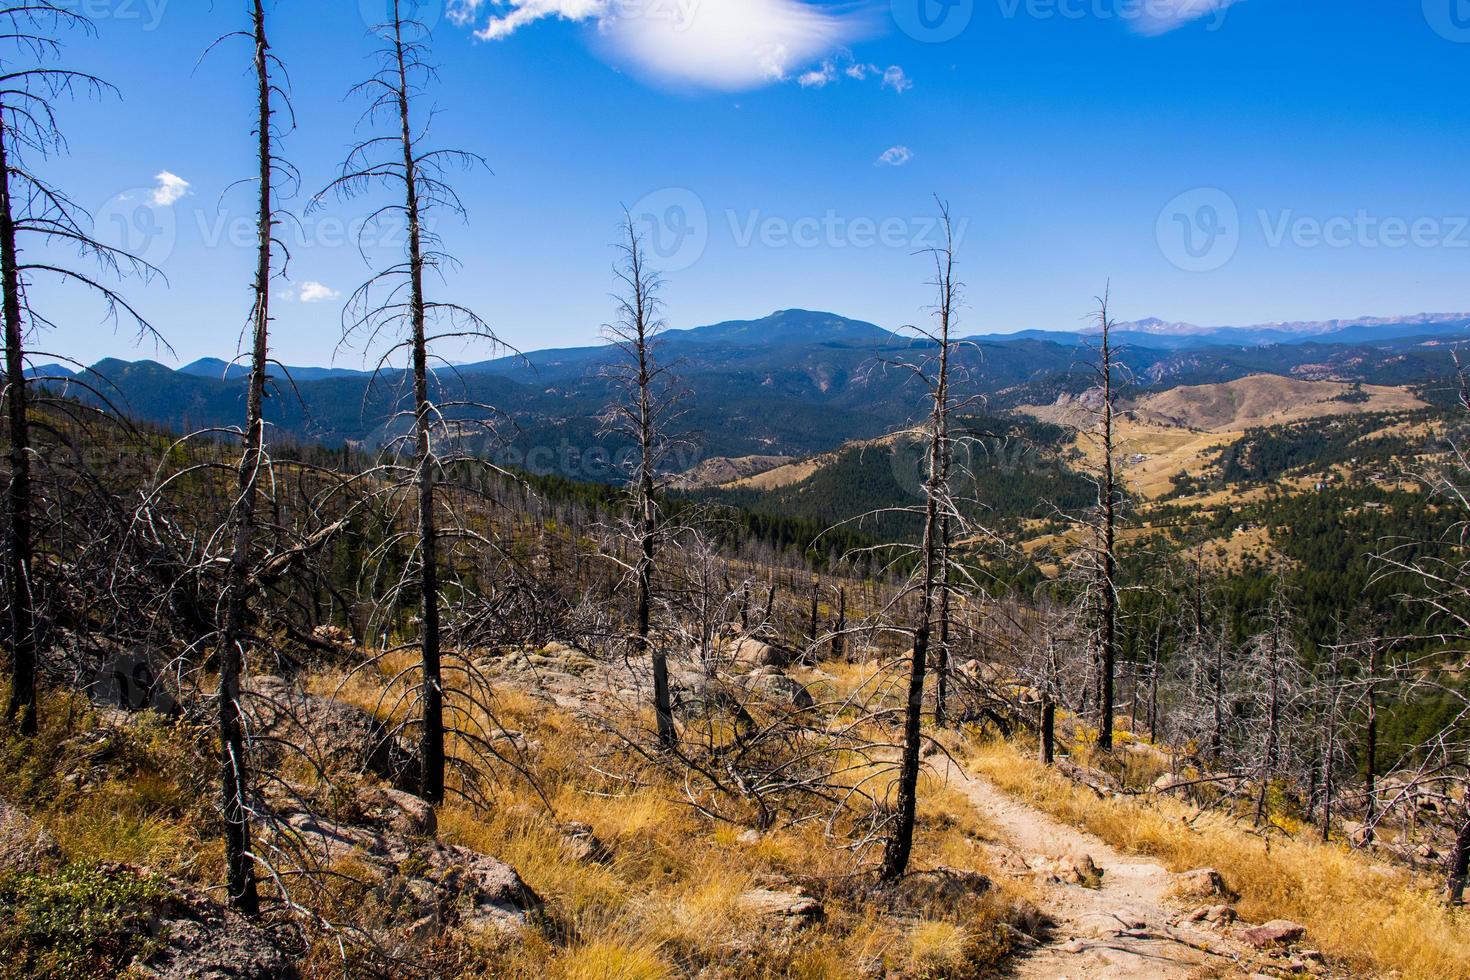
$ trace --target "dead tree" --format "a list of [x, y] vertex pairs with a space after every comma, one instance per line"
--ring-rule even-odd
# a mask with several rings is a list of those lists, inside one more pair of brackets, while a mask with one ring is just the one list
[[436, 509], [436, 490], [448, 460], [438, 443], [455, 441], [474, 421], [450, 418], [450, 413], [485, 412], [486, 406], [440, 399], [438, 378], [431, 366], [435, 341], [449, 338], [501, 346], [490, 327], [467, 307], [428, 299], [426, 279], [454, 265], [428, 220], [441, 209], [463, 217], [464, 207], [446, 177], [451, 167], [465, 170], [485, 167], [483, 158], [463, 150], [429, 148], [427, 122], [418, 118], [417, 99], [435, 73], [428, 61], [429, 28], [414, 16], [418, 0], [393, 0], [390, 20], [374, 29], [385, 41], [377, 53], [380, 70], [352, 91], [368, 101], [364, 124], [383, 128], [351, 148], [340, 176], [312, 201], [315, 208], [330, 194], [350, 201], [377, 188], [387, 189], [395, 199], [374, 211], [367, 226], [400, 220], [407, 234], [404, 258], [375, 273], [351, 295], [344, 316], [343, 344], [361, 339], [365, 348], [381, 350], [373, 375], [377, 384], [396, 356], [407, 355], [410, 408], [397, 412], [390, 421], [410, 420], [411, 433], [392, 444], [412, 457], [407, 483], [414, 495], [414, 584], [420, 600], [419, 683], [414, 702], [419, 725], [419, 795], [430, 804], [444, 801], [446, 764], [440, 567], [444, 537]]
[[[54, 0], [20, 0], [0, 6], [0, 45], [7, 54], [0, 55], [0, 273], [3, 304], [5, 355], [5, 420], [10, 474], [5, 506], [5, 572], [13, 678], [6, 717], [28, 736], [38, 732], [37, 689], [40, 619], [34, 561], [31, 410], [33, 401], [26, 375], [28, 356], [28, 340], [53, 323], [31, 304], [32, 287], [44, 279], [83, 289], [99, 298], [109, 319], [126, 318], [144, 335], [156, 336], [144, 318], [103, 280], [132, 274], [148, 278], [157, 271], [136, 257], [98, 241], [90, 231], [90, 216], [34, 169], [34, 164], [66, 151], [55, 108], [58, 100], [84, 92], [95, 97], [116, 91], [98, 77], [55, 64], [62, 51], [60, 36], [67, 31], [93, 32], [91, 21]], [[68, 248], [98, 268], [96, 273], [57, 264], [46, 246]], [[29, 241], [41, 248], [31, 260], [23, 255]]]
[[660, 544], [669, 534], [661, 501], [663, 475], [672, 454], [682, 443], [671, 432], [681, 414], [682, 395], [669, 366], [658, 359], [658, 335], [665, 326], [660, 298], [661, 275], [649, 267], [643, 241], [630, 215], [625, 210], [616, 276], [622, 290], [617, 299], [618, 319], [604, 327], [605, 335], [623, 357], [606, 371], [617, 395], [603, 417], [603, 433], [628, 439], [636, 449], [628, 479], [633, 524], [623, 539], [631, 538], [636, 557], [632, 570], [636, 588], [636, 645], [639, 655], [650, 660], [653, 676], [654, 707], [659, 745], [666, 750], [675, 747], [678, 737], [672, 712], [667, 652], [651, 641], [655, 583]]
[[1098, 409], [1100, 430], [1099, 439], [1102, 458], [1098, 480], [1097, 555], [1099, 618], [1098, 628], [1099, 660], [1099, 724], [1098, 747], [1106, 753], [1113, 749], [1115, 666], [1118, 644], [1117, 530], [1120, 504], [1120, 496], [1116, 468], [1115, 423], [1118, 389], [1115, 375], [1119, 367], [1112, 341], [1113, 322], [1109, 315], [1109, 292], [1105, 291], [1099, 302], [1097, 324], [1100, 331], [1094, 382], [1102, 400]]
[[245, 38], [252, 44], [256, 107], [255, 130], [257, 158], [257, 257], [247, 329], [251, 340], [242, 453], [236, 471], [235, 497], [229, 521], [234, 540], [222, 597], [223, 623], [218, 640], [218, 724], [222, 758], [222, 795], [230, 901], [249, 916], [259, 911], [249, 816], [250, 774], [246, 756], [240, 699], [252, 577], [256, 570], [254, 558], [260, 480], [269, 463], [265, 442], [264, 404], [269, 366], [272, 284], [276, 276], [277, 176], [295, 181], [295, 171], [277, 155], [276, 98], [285, 99], [284, 91], [274, 82], [273, 73], [284, 70], [269, 46], [263, 0], [251, 0], [251, 30], [228, 36]]
[[1244, 667], [1253, 712], [1251, 762], [1258, 783], [1254, 812], [1255, 824], [1260, 825], [1267, 817], [1270, 788], [1282, 770], [1284, 760], [1297, 758], [1295, 749], [1302, 734], [1299, 724], [1303, 697], [1308, 688], [1300, 663], [1296, 642], [1296, 622], [1283, 584], [1277, 579], [1259, 632], [1253, 639], [1247, 651]]
[[913, 647], [910, 659], [900, 765], [897, 788], [896, 812], [885, 846], [879, 876], [882, 882], [894, 882], [906, 874], [912, 849], [920, 765], [925, 679], [946, 554], [943, 538], [944, 518], [953, 509], [949, 482], [954, 401], [951, 386], [951, 358], [955, 346], [951, 331], [955, 327], [960, 286], [955, 277], [954, 242], [948, 208], [940, 205], [946, 241], [931, 253], [936, 265], [937, 304], [934, 312], [936, 325], [929, 337], [935, 346], [931, 365], [915, 365], [915, 373], [925, 386], [930, 406], [926, 431], [927, 477], [923, 485], [923, 528], [917, 577], [918, 609], [912, 632]]

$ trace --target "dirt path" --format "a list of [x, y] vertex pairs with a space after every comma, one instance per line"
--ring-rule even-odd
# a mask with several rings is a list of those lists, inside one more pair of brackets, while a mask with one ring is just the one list
[[1100, 839], [1069, 826], [995, 788], [987, 781], [952, 768], [950, 776], [1000, 834], [1004, 863], [1018, 878], [1032, 875], [1028, 869], [1044, 861], [1070, 855], [1089, 855], [1103, 872], [1101, 889], [1060, 884], [1042, 874], [1031, 878], [1041, 893], [1042, 908], [1057, 923], [1049, 941], [1029, 956], [1017, 961], [1012, 975], [1027, 980], [1088, 980], [1095, 978], [1125, 978], [1129, 980], [1248, 976], [1252, 971], [1240, 969], [1252, 959], [1245, 950], [1217, 932], [1190, 925], [1171, 926], [1179, 911], [1166, 898], [1173, 877], [1163, 866], [1116, 851]]

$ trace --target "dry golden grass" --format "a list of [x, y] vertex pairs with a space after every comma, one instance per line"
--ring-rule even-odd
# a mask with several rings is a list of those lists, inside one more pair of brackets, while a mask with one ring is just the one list
[[1470, 980], [1470, 913], [1444, 908], [1434, 884], [1340, 846], [1296, 839], [1265, 840], [1223, 817], [1188, 820], [1192, 813], [1186, 806], [1162, 798], [1147, 801], [1103, 799], [1043, 767], [1010, 744], [993, 742], [974, 748], [967, 758], [973, 768], [1000, 787], [1069, 824], [1087, 830], [1120, 849], [1156, 858], [1176, 871], [1208, 866], [1218, 869], [1241, 898], [1238, 909], [1248, 921], [1289, 918], [1308, 926], [1311, 943], [1363, 973], [1392, 973], [1414, 980]]

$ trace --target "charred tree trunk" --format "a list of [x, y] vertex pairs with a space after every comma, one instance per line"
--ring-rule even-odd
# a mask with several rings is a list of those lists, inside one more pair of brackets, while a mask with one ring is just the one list
[[247, 915], [255, 915], [259, 909], [251, 842], [248, 796], [250, 781], [239, 702], [247, 612], [247, 597], [255, 534], [258, 483], [264, 460], [263, 406], [269, 359], [270, 290], [274, 223], [273, 198], [272, 119], [269, 45], [266, 33], [263, 0], [255, 0], [253, 10], [254, 63], [257, 85], [258, 114], [257, 125], [259, 173], [258, 250], [252, 316], [252, 360], [248, 382], [245, 442], [237, 473], [233, 547], [225, 599], [225, 622], [219, 645], [219, 733], [222, 756], [222, 786], [230, 902]]
[[419, 583], [421, 594], [421, 679], [419, 699], [421, 712], [419, 794], [429, 804], [442, 803], [445, 796], [445, 744], [442, 666], [440, 590], [438, 577], [439, 537], [435, 503], [436, 461], [432, 438], [434, 408], [429, 390], [427, 315], [424, 281], [425, 267], [422, 216], [419, 198], [418, 164], [411, 121], [410, 88], [404, 35], [405, 23], [396, 0], [393, 12], [393, 51], [398, 85], [394, 95], [398, 110], [408, 237], [410, 341], [413, 384], [415, 439], [415, 478], [417, 497], [417, 531], [420, 560]]
[[1470, 794], [1467, 794], [1464, 813], [1449, 860], [1446, 893], [1446, 903], [1455, 906], [1463, 904], [1467, 882], [1470, 877]]
[[936, 670], [936, 692], [935, 725], [945, 728], [948, 724], [948, 694], [950, 667], [951, 571], [950, 567], [951, 533], [950, 517], [946, 515], [942, 520], [941, 570], [939, 616], [939, 631]]
[[0, 118], [0, 277], [3, 281], [6, 370], [6, 400], [10, 473], [6, 510], [7, 551], [13, 682], [6, 716], [26, 736], [38, 733], [36, 609], [31, 570], [33, 560], [31, 474], [28, 392], [24, 356], [25, 326], [23, 320], [15, 209], [11, 188], [11, 130]]
[[[935, 252], [939, 268], [936, 283], [939, 290], [937, 376], [930, 379], [932, 404], [929, 426], [929, 475], [926, 483], [919, 604], [913, 640], [903, 734], [903, 747], [897, 790], [897, 808], [892, 829], [886, 841], [879, 878], [883, 883], [897, 882], [907, 871], [912, 850], [917, 804], [917, 791], [920, 766], [924, 691], [928, 659], [944, 559], [942, 509], [948, 509], [948, 471], [950, 406], [949, 377], [951, 345], [950, 332], [956, 294], [952, 235], [947, 235], [946, 245]], [[944, 227], [949, 228], [949, 215], [943, 212]]]
[[1377, 818], [1377, 768], [1376, 764], [1377, 746], [1377, 696], [1378, 648], [1375, 643], [1370, 649], [1369, 664], [1369, 676], [1366, 693], [1366, 718], [1364, 738], [1365, 778], [1366, 803], [1365, 809], [1363, 846], [1367, 847], [1373, 843], [1375, 832], [1374, 825]]
[[1105, 296], [1101, 309], [1101, 351], [1103, 396], [1103, 440], [1102, 513], [1101, 598], [1102, 604], [1100, 682], [1100, 724], [1098, 744], [1102, 751], [1109, 752], [1113, 749], [1115, 663], [1116, 659], [1118, 610], [1116, 541], [1118, 499], [1114, 452], [1114, 423], [1115, 393], [1111, 325]]

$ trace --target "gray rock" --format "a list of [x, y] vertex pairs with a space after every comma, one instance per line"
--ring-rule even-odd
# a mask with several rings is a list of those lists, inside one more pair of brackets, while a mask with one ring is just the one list
[[793, 707], [800, 710], [805, 710], [814, 706], [815, 702], [807, 688], [797, 681], [787, 676], [777, 673], [752, 673], [744, 679], [743, 686], [760, 700], [782, 707]]
[[410, 790], [419, 776], [416, 752], [403, 740], [389, 733], [385, 726], [366, 711], [344, 702], [307, 693], [277, 677], [264, 676], [249, 680], [242, 703], [249, 730], [268, 767], [277, 768], [290, 750], [298, 751], [327, 774], [370, 773], [399, 788]]
[[733, 661], [737, 668], [753, 669], [761, 667], [772, 667], [784, 669], [790, 666], [796, 659], [796, 654], [783, 648], [752, 638], [746, 638], [735, 644], [730, 651]]
[[1172, 887], [1175, 895], [1181, 899], [1202, 901], [1215, 898], [1226, 898], [1232, 896], [1223, 878], [1214, 868], [1202, 868], [1174, 875]]
[[365, 883], [374, 888], [384, 907], [390, 910], [382, 926], [398, 929], [409, 925], [416, 931], [452, 925], [471, 932], [510, 932], [531, 924], [541, 911], [543, 903], [510, 866], [496, 859], [468, 848], [332, 822], [301, 810], [282, 813], [287, 829], [276, 832], [290, 838], [290, 844], [321, 866], [335, 866], [350, 856], [365, 873]]
[[738, 900], [738, 907], [744, 912], [772, 924], [789, 927], [800, 928], [821, 921], [826, 914], [821, 902], [798, 891], [760, 888], [742, 894]]
[[1291, 944], [1300, 940], [1306, 935], [1306, 927], [1288, 920], [1274, 920], [1263, 925], [1240, 930], [1238, 934], [1242, 940], [1258, 948], [1269, 948], [1274, 946]]
[[257, 926], [237, 913], [190, 891], [176, 893], [156, 918], [151, 930], [162, 947], [143, 964], [135, 964], [130, 974], [164, 980], [294, 980], [299, 976], [295, 963], [303, 951], [299, 937], [287, 927], [271, 930]]

